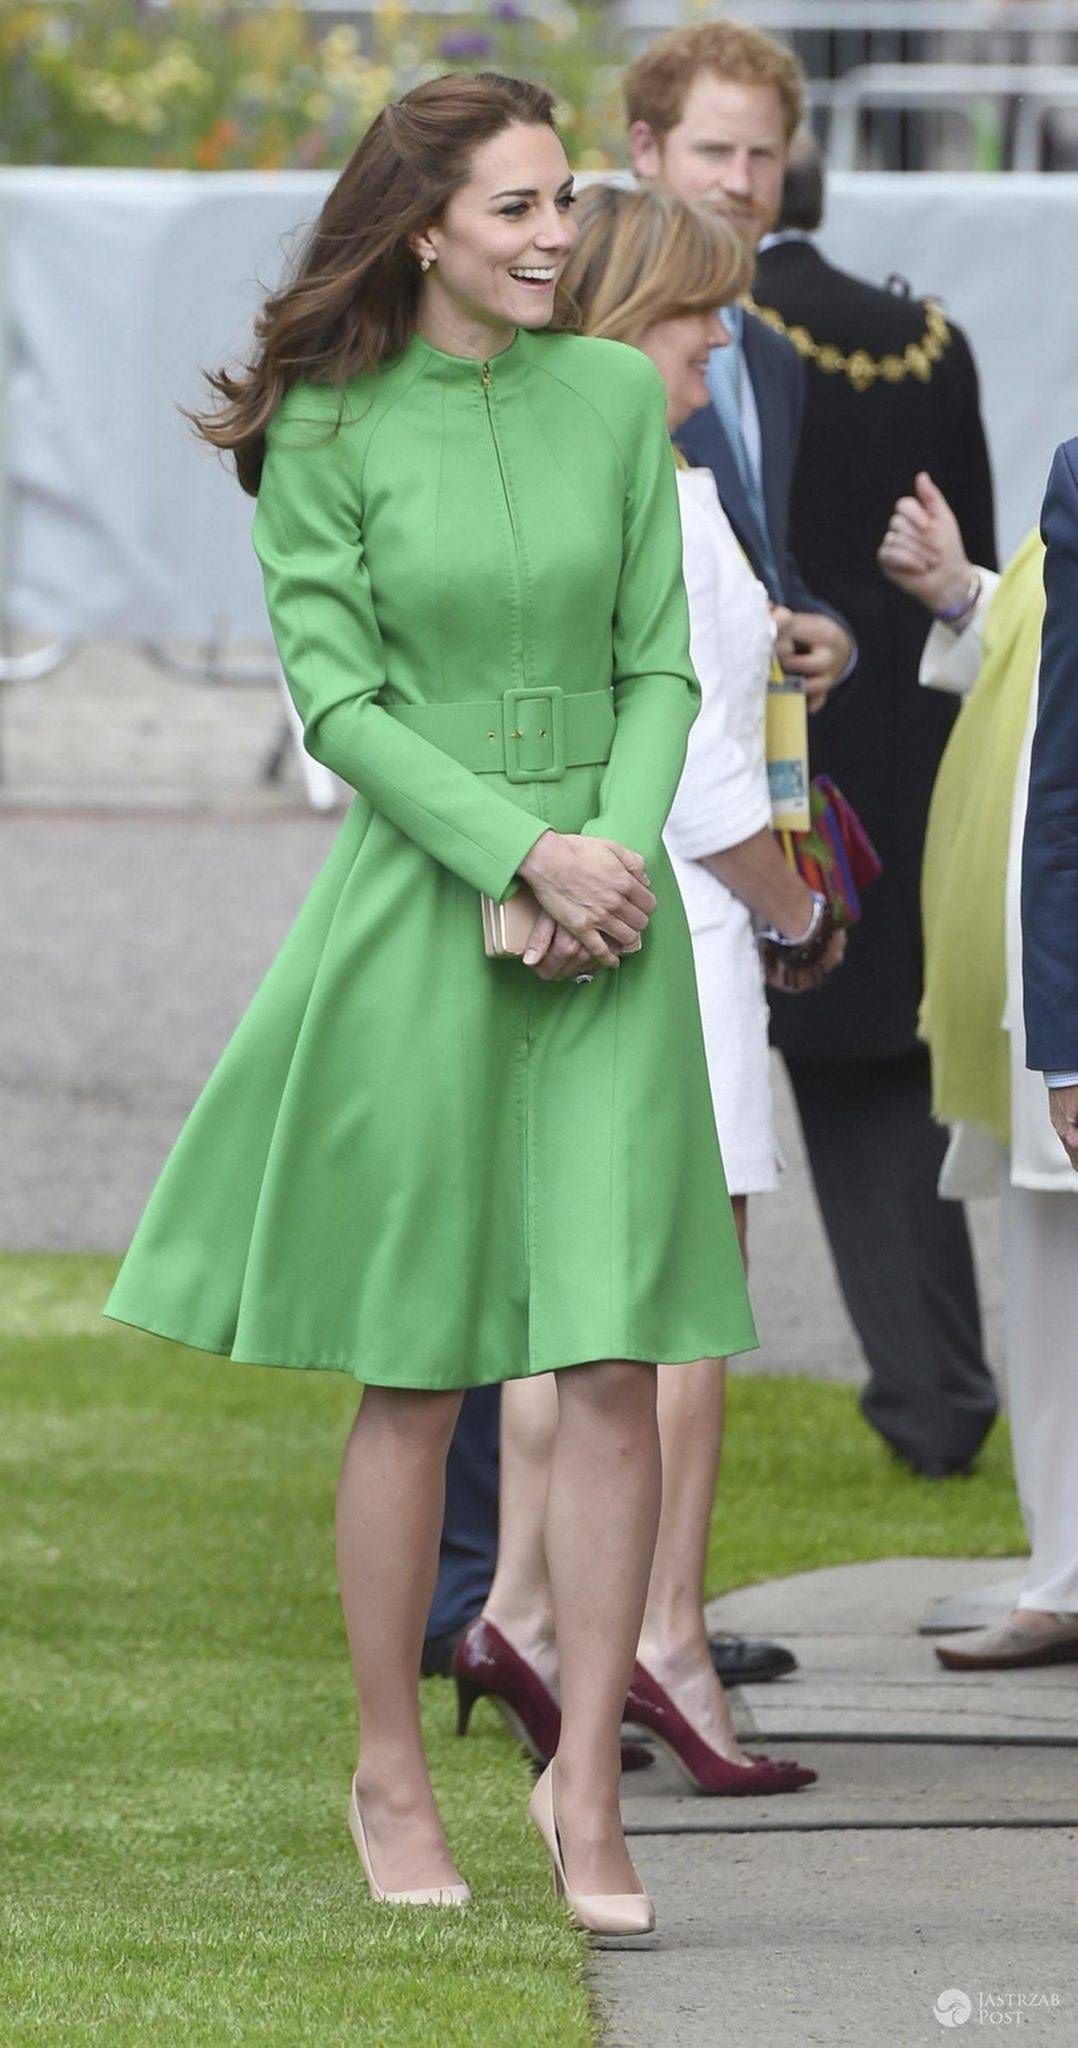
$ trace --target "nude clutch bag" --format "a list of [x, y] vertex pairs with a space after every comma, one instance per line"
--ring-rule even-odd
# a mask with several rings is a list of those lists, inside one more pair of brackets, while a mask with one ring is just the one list
[[[490, 958], [521, 957], [535, 923], [541, 912], [541, 906], [529, 887], [522, 883], [517, 893], [507, 901], [499, 903], [484, 893], [480, 895], [485, 951]], [[624, 949], [626, 953], [640, 951], [642, 942], [639, 938], [635, 945]]]
[[493, 958], [522, 956], [530, 933], [541, 912], [541, 907], [529, 887], [522, 883], [517, 893], [506, 902], [498, 902], [485, 894], [480, 895], [486, 956]]

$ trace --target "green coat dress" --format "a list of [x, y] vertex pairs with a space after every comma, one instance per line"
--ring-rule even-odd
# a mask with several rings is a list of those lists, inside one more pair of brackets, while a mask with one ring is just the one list
[[[280, 951], [201, 1093], [162, 1171], [105, 1308], [113, 1318], [242, 1362], [343, 1370], [364, 1383], [424, 1389], [463, 1388], [608, 1357], [680, 1362], [756, 1344], [715, 1132], [686, 919], [661, 839], [700, 695], [689, 659], [677, 492], [660, 377], [642, 353], [619, 343], [521, 330], [489, 365], [440, 353], [416, 336], [398, 358], [336, 392], [297, 385], [273, 419], [253, 530], [277, 646], [311, 751], [357, 791], [337, 839]], [[609, 836], [644, 854], [658, 901], [639, 953], [585, 985], [540, 982], [520, 961], [485, 957], [478, 891], [507, 899], [520, 861], [547, 828]]]

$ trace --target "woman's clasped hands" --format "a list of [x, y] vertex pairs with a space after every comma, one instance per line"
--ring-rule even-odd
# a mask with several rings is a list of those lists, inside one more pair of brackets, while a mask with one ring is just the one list
[[637, 947], [656, 904], [642, 856], [613, 840], [548, 830], [540, 837], [518, 869], [541, 905], [541, 914], [531, 931], [523, 960], [542, 981], [566, 980], [601, 969], [617, 969], [623, 953]]

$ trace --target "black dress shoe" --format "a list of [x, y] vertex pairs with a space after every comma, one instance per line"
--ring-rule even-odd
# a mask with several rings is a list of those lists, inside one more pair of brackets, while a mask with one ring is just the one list
[[452, 1665], [453, 1654], [466, 1629], [467, 1625], [443, 1635], [425, 1638], [421, 1655], [421, 1677], [440, 1676], [448, 1679], [453, 1676]]
[[974, 1474], [976, 1451], [965, 1458], [929, 1457], [920, 1461], [889, 1442], [887, 1447], [894, 1462], [907, 1472], [918, 1477], [936, 1481], [958, 1477], [969, 1478]]
[[798, 1667], [797, 1660], [792, 1652], [780, 1644], [766, 1640], [746, 1638], [726, 1633], [718, 1633], [708, 1637], [713, 1666], [723, 1683], [732, 1686], [770, 1681], [795, 1671]]

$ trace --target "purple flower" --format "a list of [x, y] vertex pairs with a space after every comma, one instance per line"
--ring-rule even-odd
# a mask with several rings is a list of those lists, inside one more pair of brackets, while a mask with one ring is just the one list
[[496, 4], [492, 6], [491, 11], [493, 18], [504, 23], [515, 23], [524, 19], [523, 10], [512, 0], [496, 0]]
[[474, 57], [485, 57], [491, 53], [493, 46], [489, 37], [481, 31], [462, 29], [446, 34], [440, 45], [440, 53], [446, 60], [456, 60]]

